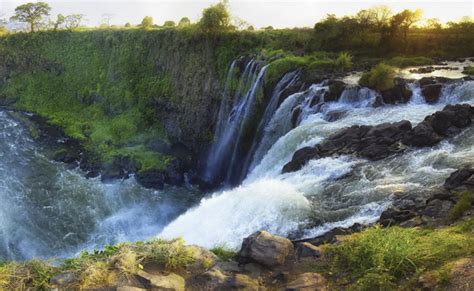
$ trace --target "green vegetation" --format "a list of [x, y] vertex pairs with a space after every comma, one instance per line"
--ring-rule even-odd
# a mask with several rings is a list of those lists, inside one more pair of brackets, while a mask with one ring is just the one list
[[298, 69], [303, 69], [309, 73], [320, 72], [343, 71], [352, 68], [352, 56], [345, 52], [339, 54], [320, 52], [316, 52], [310, 55], [300, 56], [296, 56], [288, 52], [280, 50], [275, 51], [265, 51], [271, 60], [273, 57], [275, 60], [270, 63], [265, 76], [266, 82], [270, 84], [275, 84], [277, 80], [287, 72]]
[[153, 18], [150, 16], [145, 16], [142, 21], [140, 25], [141, 28], [146, 29], [151, 29], [153, 26]]
[[394, 87], [394, 82], [395, 72], [394, 68], [384, 63], [380, 63], [368, 72], [364, 73], [359, 81], [359, 84], [366, 87], [373, 88], [379, 91], [387, 90]]
[[474, 66], [468, 66], [466, 67], [465, 67], [462, 73], [465, 74], [470, 75], [474, 75]]
[[199, 25], [202, 30], [206, 32], [211, 32], [216, 33], [221, 32], [227, 30], [231, 28], [231, 18], [228, 7], [228, 0], [222, 0], [222, 1], [203, 10], [201, 20], [199, 21]]
[[237, 254], [235, 251], [229, 248], [228, 248], [224, 245], [218, 245], [209, 250], [216, 255], [220, 260], [225, 261], [230, 261], [236, 258]]
[[0, 290], [25, 290], [29, 288], [34, 288], [40, 290], [45, 290], [50, 287], [49, 282], [52, 277], [61, 272], [72, 272], [78, 275], [78, 286], [68, 286], [72, 288], [86, 289], [111, 286], [118, 276], [136, 274], [146, 263], [151, 262], [162, 266], [163, 271], [180, 271], [196, 260], [193, 247], [185, 246], [183, 239], [168, 240], [155, 240], [130, 244], [126, 243], [113, 246], [106, 246], [103, 251], [83, 252], [76, 258], [66, 260], [58, 267], [43, 261], [34, 260], [23, 263], [10, 262], [0, 265]]
[[433, 59], [419, 56], [420, 57], [414, 57], [398, 56], [390, 59], [385, 62], [387, 64], [391, 66], [402, 68], [406, 67], [417, 66], [431, 65], [435, 63], [434, 62]]
[[391, 290], [399, 280], [410, 278], [429, 270], [435, 270], [456, 259], [469, 256], [474, 254], [474, 239], [472, 235], [474, 220], [471, 219], [454, 226], [431, 230], [427, 229], [393, 227], [383, 228], [377, 226], [356, 234], [351, 235], [341, 243], [324, 246], [326, 257], [333, 273], [343, 273], [356, 281], [354, 288], [358, 290]]
[[456, 220], [460, 218], [467, 210], [469, 210], [474, 202], [474, 192], [472, 192], [466, 191], [459, 194], [459, 199], [452, 209], [450, 210], [449, 217], [452, 220]]
[[38, 2], [34, 3], [30, 2], [30, 3], [23, 4], [15, 8], [15, 15], [10, 18], [14, 21], [24, 22], [28, 24], [30, 28], [30, 33], [40, 29], [40, 27], [43, 23], [45, 17], [49, 16], [51, 8], [47, 3], [43, 2]]

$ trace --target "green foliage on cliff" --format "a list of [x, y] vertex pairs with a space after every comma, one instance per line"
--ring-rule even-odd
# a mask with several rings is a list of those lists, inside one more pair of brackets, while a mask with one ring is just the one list
[[457, 194], [459, 195], [459, 199], [452, 209], [451, 209], [449, 213], [449, 217], [451, 220], [455, 220], [460, 218], [467, 210], [469, 210], [474, 202], [474, 192], [471, 192], [467, 191]]

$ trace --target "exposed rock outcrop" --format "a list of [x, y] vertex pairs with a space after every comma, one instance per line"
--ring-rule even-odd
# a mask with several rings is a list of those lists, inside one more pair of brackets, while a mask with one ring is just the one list
[[293, 244], [286, 238], [275, 236], [265, 231], [259, 231], [243, 240], [242, 247], [238, 255], [238, 259], [239, 263], [243, 264], [251, 262], [256, 262], [265, 266], [271, 268], [283, 265], [289, 257], [293, 255], [294, 251]]
[[305, 147], [296, 151], [293, 156], [291, 161], [284, 166], [282, 170], [283, 173], [296, 171], [300, 169], [310, 160], [336, 155], [345, 155], [349, 154], [364, 158], [371, 160], [379, 160], [403, 151], [409, 146], [418, 147], [433, 146], [445, 138], [451, 137], [457, 134], [464, 128], [471, 125], [474, 114], [474, 107], [467, 104], [461, 105], [447, 105], [443, 110], [426, 117], [424, 121], [413, 127], [409, 121], [402, 121], [395, 123], [386, 123], [374, 126], [353, 126], [342, 130], [330, 136], [319, 144], [313, 147]]

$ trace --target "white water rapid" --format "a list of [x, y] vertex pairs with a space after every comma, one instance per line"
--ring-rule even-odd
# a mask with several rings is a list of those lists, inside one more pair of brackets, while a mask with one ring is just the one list
[[[289, 161], [296, 150], [305, 146], [312, 146], [339, 130], [352, 125], [374, 125], [386, 122], [410, 121], [415, 125], [429, 115], [451, 103], [469, 103], [474, 105], [474, 81], [461, 81], [443, 87], [441, 100], [433, 106], [425, 103], [415, 81], [411, 86], [415, 93], [409, 104], [373, 106], [377, 94], [372, 90], [354, 87], [346, 89], [338, 102], [324, 102], [323, 93], [327, 88], [324, 83], [311, 86], [308, 90], [291, 95], [281, 103], [264, 130], [264, 135], [255, 155], [257, 162], [241, 185], [233, 189], [215, 193], [209, 196], [165, 227], [159, 236], [169, 238], [181, 236], [189, 243], [210, 247], [222, 244], [235, 248], [239, 247], [243, 238], [258, 230], [266, 230], [283, 236], [308, 237], [319, 235], [336, 226], [349, 226], [355, 223], [370, 223], [376, 221], [382, 212], [390, 203], [390, 195], [396, 192], [408, 192], [425, 191], [441, 185], [450, 173], [461, 166], [474, 166], [474, 128], [470, 127], [454, 138], [446, 140], [433, 147], [408, 150], [403, 154], [372, 162], [347, 156], [333, 157], [311, 161], [298, 172], [281, 174], [282, 167]], [[292, 128], [291, 113], [298, 104], [302, 108], [296, 127]]]

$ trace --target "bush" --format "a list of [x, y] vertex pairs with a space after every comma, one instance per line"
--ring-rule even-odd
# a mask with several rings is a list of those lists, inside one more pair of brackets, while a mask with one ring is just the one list
[[465, 74], [470, 75], [474, 75], [474, 66], [468, 66], [464, 67], [464, 69], [462, 73]]
[[379, 91], [382, 91], [390, 89], [394, 87], [394, 82], [395, 72], [394, 68], [390, 66], [383, 63], [379, 63], [376, 67], [372, 68], [369, 72], [364, 73], [359, 81], [359, 85], [375, 89]]
[[344, 53], [340, 53], [335, 62], [336, 67], [344, 70], [346, 69], [350, 69], [352, 66], [352, 55], [346, 52], [342, 52]]

